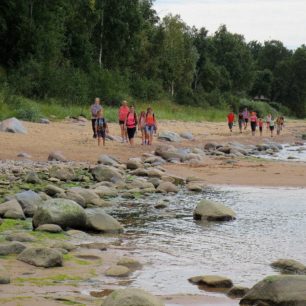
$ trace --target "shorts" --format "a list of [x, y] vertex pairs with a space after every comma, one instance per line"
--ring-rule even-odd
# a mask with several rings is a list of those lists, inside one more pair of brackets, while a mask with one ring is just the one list
[[155, 130], [155, 125], [150, 125], [152, 126], [146, 125], [145, 128], [146, 133], [149, 134], [153, 134]]
[[119, 120], [119, 125], [124, 125], [125, 123], [125, 121]]
[[240, 119], [238, 123], [239, 123], [239, 129], [242, 129], [243, 124], [244, 120], [242, 119]]
[[106, 134], [105, 136], [105, 130], [104, 129], [102, 130], [98, 130], [97, 133], [97, 137], [100, 138], [105, 138]]
[[133, 139], [135, 135], [136, 131], [136, 127], [132, 127], [134, 128], [127, 128], [127, 132], [128, 136], [129, 139]]
[[251, 129], [254, 133], [256, 131], [257, 123], [252, 121], [251, 124]]
[[228, 125], [229, 129], [231, 130], [233, 127], [233, 122], [229, 122]]
[[269, 126], [271, 132], [274, 131], [274, 126]]
[[263, 131], [263, 127], [261, 127], [263, 126], [259, 127], [259, 131], [262, 132]]
[[248, 123], [249, 119], [247, 118], [245, 118], [244, 121], [246, 123]]

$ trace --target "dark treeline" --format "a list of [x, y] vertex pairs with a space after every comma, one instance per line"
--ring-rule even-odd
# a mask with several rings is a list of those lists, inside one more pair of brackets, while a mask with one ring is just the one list
[[294, 114], [300, 117], [306, 116], [306, 46], [304, 45], [294, 51], [288, 49], [279, 41], [268, 41], [263, 44], [256, 41], [247, 43], [242, 35], [230, 33], [224, 25], [215, 33], [210, 36], [205, 28], [198, 29], [189, 27], [177, 16], [166, 16], [163, 20], [159, 19], [150, 0], [5, 0], [0, 2], [0, 75], [2, 83], [13, 93], [31, 98], [42, 99], [56, 98], [66, 103], [88, 103], [92, 97], [99, 96], [109, 103], [116, 103], [124, 97], [153, 100], [163, 97], [170, 98], [182, 104], [222, 107], [230, 105], [237, 109], [239, 98], [246, 97], [264, 96], [275, 107], [285, 106]]

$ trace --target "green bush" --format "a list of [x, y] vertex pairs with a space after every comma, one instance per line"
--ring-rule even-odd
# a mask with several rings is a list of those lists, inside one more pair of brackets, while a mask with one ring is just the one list
[[257, 112], [258, 116], [263, 117], [269, 114], [272, 114], [273, 116], [277, 116], [278, 112], [277, 110], [267, 103], [265, 102], [257, 101], [253, 101], [246, 99], [240, 99], [239, 104], [239, 110], [243, 111], [242, 110], [247, 107], [249, 111], [253, 111]]

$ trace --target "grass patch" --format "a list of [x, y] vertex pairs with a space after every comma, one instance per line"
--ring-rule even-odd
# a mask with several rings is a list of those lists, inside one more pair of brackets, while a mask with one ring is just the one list
[[60, 274], [56, 275], [44, 278], [27, 278], [19, 277], [14, 280], [15, 283], [23, 285], [23, 284], [28, 283], [41, 287], [44, 286], [51, 286], [60, 283], [65, 283], [74, 284], [79, 281], [80, 281], [84, 280], [82, 278], [78, 276], [74, 276], [63, 274]]
[[32, 231], [30, 234], [36, 238], [38, 240], [36, 241], [54, 240], [63, 240], [67, 239], [67, 238], [66, 234], [62, 232], [60, 233], [52, 233], [37, 231]]
[[12, 230], [32, 230], [32, 224], [30, 219], [26, 220], [18, 220], [8, 219], [4, 219], [2, 224], [0, 226], [0, 233], [7, 232], [5, 231]]
[[76, 264], [84, 266], [91, 265], [91, 262], [89, 261], [77, 258], [71, 254], [67, 253], [69, 254], [64, 254], [63, 257], [65, 261], [70, 261], [76, 263]]

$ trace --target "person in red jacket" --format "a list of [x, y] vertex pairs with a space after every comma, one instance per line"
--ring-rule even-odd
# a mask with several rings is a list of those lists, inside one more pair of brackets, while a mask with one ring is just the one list
[[235, 114], [232, 112], [230, 112], [227, 117], [228, 122], [228, 126], [230, 130], [231, 134], [232, 132], [233, 126], [235, 119]]

